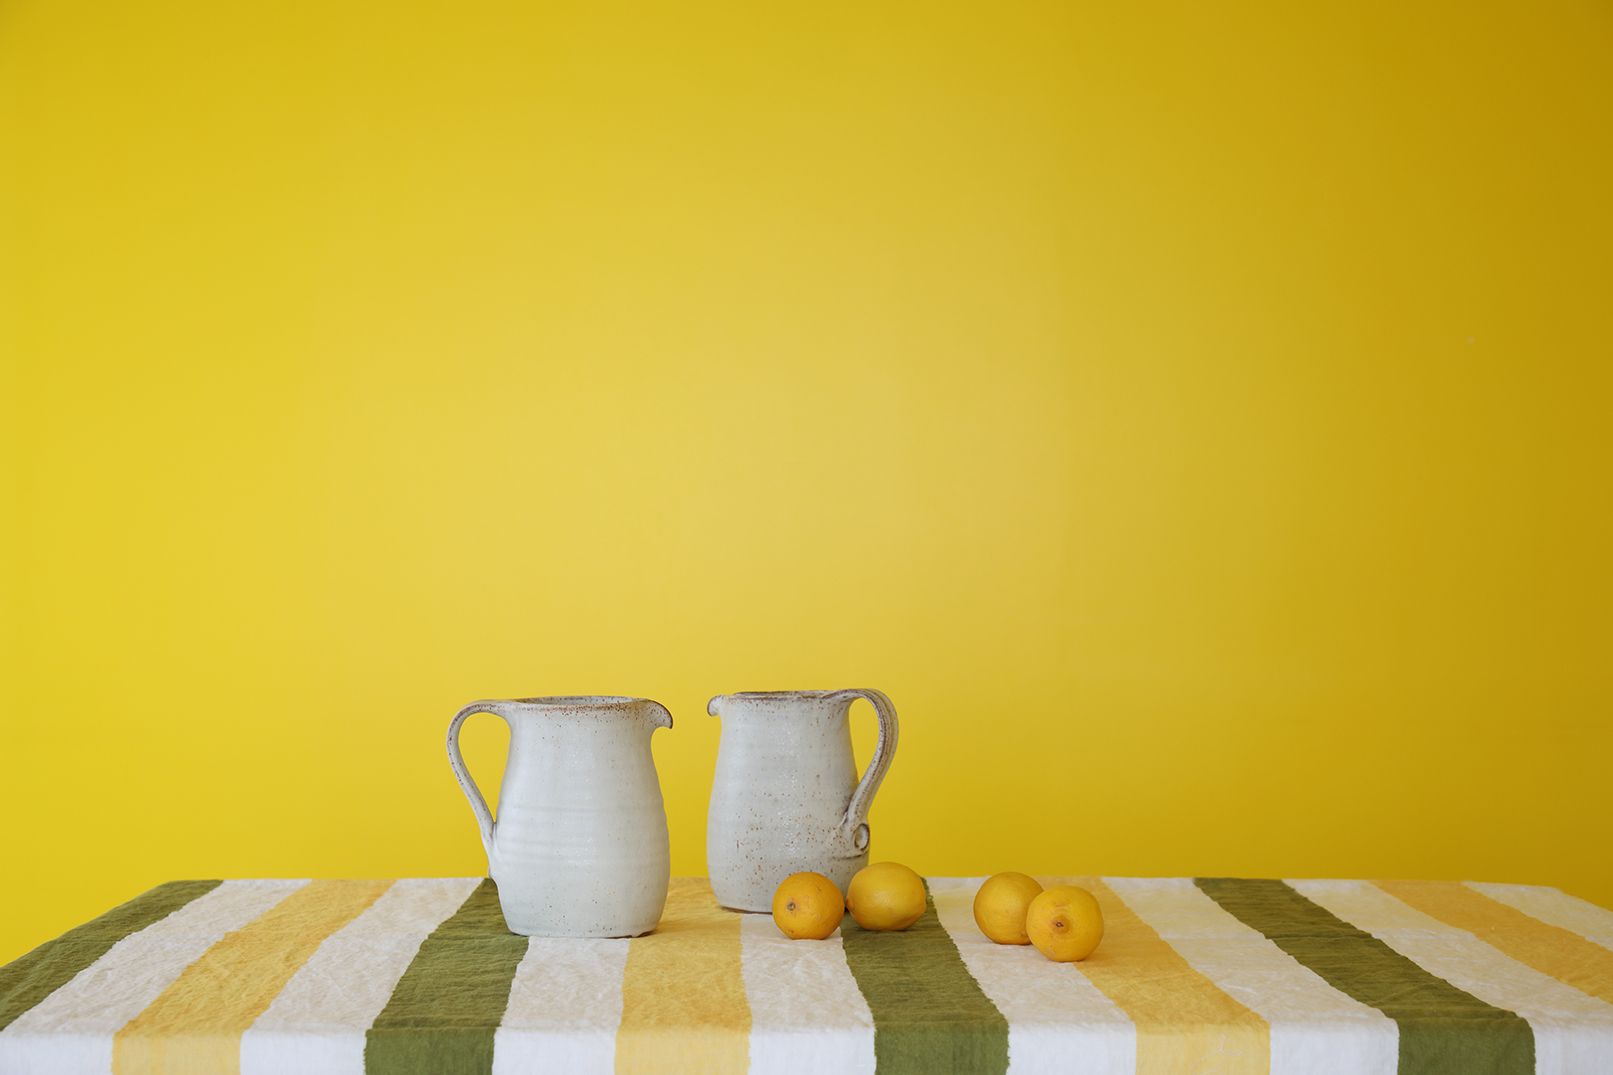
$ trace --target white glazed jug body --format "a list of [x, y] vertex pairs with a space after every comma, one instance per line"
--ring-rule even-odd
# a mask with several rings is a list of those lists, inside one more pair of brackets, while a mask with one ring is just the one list
[[[747, 692], [711, 698], [707, 710], [723, 722], [708, 817], [707, 856], [711, 884], [720, 905], [740, 911], [769, 911], [777, 885], [794, 872], [813, 871], [828, 877], [844, 892], [853, 875], [867, 863], [870, 834], [866, 815], [895, 750], [898, 729], [895, 710], [886, 696], [874, 690], [851, 689], [835, 691]], [[849, 709], [859, 697], [873, 703], [879, 723], [879, 739], [872, 759], [859, 783], [850, 736]]]
[[[664, 908], [670, 879], [669, 836], [664, 804], [650, 748], [651, 735], [657, 727], [671, 728], [671, 715], [662, 705], [651, 700], [612, 696], [581, 696], [479, 701], [461, 709], [450, 724], [447, 744], [450, 764], [476, 816], [506, 922], [512, 933], [544, 937], [620, 937], [641, 935], [655, 929]], [[496, 714], [510, 726], [510, 744], [496, 821], [465, 767], [458, 746], [458, 730], [469, 715], [481, 712]]]

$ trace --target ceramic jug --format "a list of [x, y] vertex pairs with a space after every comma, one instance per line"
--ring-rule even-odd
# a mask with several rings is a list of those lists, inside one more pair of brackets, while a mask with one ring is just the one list
[[[576, 696], [477, 701], [459, 710], [448, 727], [447, 748], [450, 763], [476, 818], [506, 922], [512, 933], [544, 937], [627, 937], [655, 929], [665, 905], [670, 879], [669, 835], [663, 800], [650, 748], [653, 730], [673, 726], [668, 709], [649, 699], [609, 696]], [[494, 713], [510, 726], [509, 750], [496, 820], [463, 763], [458, 736], [464, 720], [475, 713]]]
[[[710, 881], [720, 905], [736, 910], [769, 912], [776, 886], [792, 873], [811, 870], [829, 878], [844, 892], [853, 875], [867, 863], [870, 834], [866, 814], [891, 761], [898, 737], [897, 715], [888, 697], [876, 690], [849, 689], [832, 691], [749, 692], [713, 697], [707, 711], [723, 721], [708, 817], [707, 856]], [[878, 720], [878, 742], [860, 782], [856, 773], [848, 717], [851, 704], [859, 697], [873, 703]]]

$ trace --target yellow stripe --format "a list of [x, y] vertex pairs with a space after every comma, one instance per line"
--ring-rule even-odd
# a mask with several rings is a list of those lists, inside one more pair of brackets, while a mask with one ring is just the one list
[[1404, 881], [1375, 881], [1376, 886], [1410, 906], [1445, 923], [1470, 932], [1521, 963], [1603, 1001], [1613, 1004], [1613, 952], [1571, 931], [1541, 921], [1521, 911], [1456, 882]]
[[623, 1014], [616, 1040], [615, 1072], [624, 1075], [666, 1071], [669, 1058], [676, 1058], [680, 1070], [740, 1075], [748, 1070], [751, 1017], [741, 974], [741, 914], [720, 908], [705, 878], [673, 878], [661, 924], [653, 934], [630, 941], [623, 984]]
[[395, 882], [388, 880], [315, 880], [288, 896], [246, 927], [226, 934], [191, 965], [143, 1011], [114, 1035], [113, 1075], [232, 1075], [239, 1072], [240, 1034], [257, 1019], [324, 940], [374, 903]]
[[1212, 980], [1195, 969], [1098, 878], [1041, 878], [1044, 884], [1076, 884], [1096, 895], [1104, 916], [1104, 935], [1094, 954], [1073, 965], [1130, 1018], [1136, 1027], [1137, 1043], [1136, 1069], [1138, 1073], [1219, 1071], [1224, 1075], [1270, 1075], [1270, 1028], [1264, 1019], [1216, 986]]

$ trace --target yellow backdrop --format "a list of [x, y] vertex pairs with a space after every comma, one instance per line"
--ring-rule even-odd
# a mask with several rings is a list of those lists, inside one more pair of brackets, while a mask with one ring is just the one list
[[[873, 813], [874, 853], [926, 871], [1468, 878], [1553, 885], [1611, 906], [1613, 368], [1613, 13], [1604, 2], [1119, 3], [387, 2], [9, 2], [0, 11], [0, 427], [4, 461], [0, 961], [168, 878], [471, 875], [485, 859], [440, 741], [453, 710], [476, 698], [576, 692], [649, 695], [676, 715], [654, 741], [679, 875], [704, 874], [704, 814], [720, 729], [705, 699], [743, 689], [877, 686], [897, 703], [903, 740]], [[485, 716], [469, 732], [472, 769], [495, 785], [503, 727]]]

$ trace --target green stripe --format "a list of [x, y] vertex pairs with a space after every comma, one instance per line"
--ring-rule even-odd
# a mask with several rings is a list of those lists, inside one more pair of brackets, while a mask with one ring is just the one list
[[365, 1070], [372, 1075], [486, 1075], [491, 1072], [495, 1032], [504, 1014], [515, 972], [528, 947], [528, 938], [509, 932], [498, 901], [496, 884], [489, 878], [482, 881], [459, 909], [426, 938], [366, 1035]]
[[923, 916], [906, 931], [864, 931], [847, 915], [841, 929], [846, 960], [874, 1018], [876, 1063], [878, 1075], [938, 1075], [950, 1072], [990, 1075], [1006, 1071], [1008, 1059], [1008, 1023], [966, 969], [955, 945], [941, 925], [931, 899]]
[[158, 921], [222, 884], [217, 879], [167, 882], [25, 954], [0, 969], [0, 1031], [108, 952], [119, 941]]
[[1394, 1019], [1399, 1028], [1398, 1072], [1402, 1075], [1533, 1075], [1535, 1068], [1534, 1038], [1528, 1022], [1514, 1013], [1491, 1005], [1437, 977], [1375, 937], [1347, 923], [1279, 880], [1196, 878], [1195, 884], [1227, 911], [1267, 937], [1291, 957], [1323, 978], [1330, 986]]

